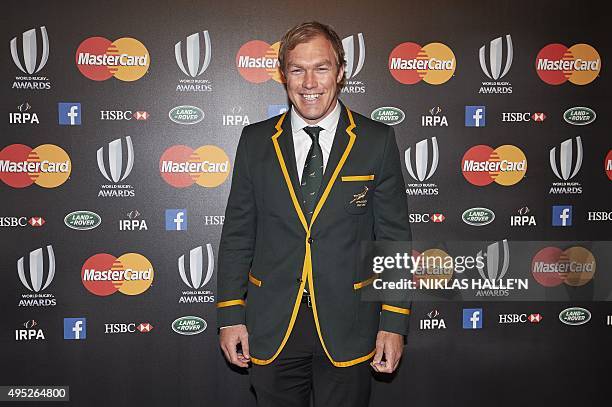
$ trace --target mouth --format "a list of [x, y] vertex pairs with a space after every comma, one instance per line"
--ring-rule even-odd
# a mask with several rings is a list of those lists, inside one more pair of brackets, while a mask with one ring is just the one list
[[313, 102], [318, 100], [322, 94], [323, 93], [318, 93], [314, 94], [301, 94], [302, 98], [307, 102]]

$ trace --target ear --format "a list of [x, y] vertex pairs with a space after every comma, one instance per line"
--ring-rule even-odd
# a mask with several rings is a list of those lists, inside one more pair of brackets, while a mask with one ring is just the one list
[[344, 75], [344, 65], [341, 65], [338, 71], [338, 73], [336, 81], [339, 84], [341, 81]]

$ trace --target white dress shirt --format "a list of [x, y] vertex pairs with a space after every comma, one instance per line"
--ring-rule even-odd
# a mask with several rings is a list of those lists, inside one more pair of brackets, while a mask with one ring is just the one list
[[298, 175], [298, 178], [301, 184], [302, 173], [308, 153], [312, 145], [312, 140], [308, 134], [304, 131], [304, 127], [311, 126], [318, 126], [323, 129], [319, 134], [319, 143], [321, 147], [323, 155], [323, 170], [325, 171], [339, 120], [341, 111], [340, 103], [336, 100], [336, 106], [327, 116], [317, 123], [312, 125], [307, 123], [299, 114], [293, 105], [291, 109], [291, 121], [292, 131]]

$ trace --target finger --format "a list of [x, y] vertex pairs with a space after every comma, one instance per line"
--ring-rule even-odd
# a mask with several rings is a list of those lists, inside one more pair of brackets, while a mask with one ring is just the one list
[[250, 360], [249, 344], [248, 337], [248, 333], [244, 333], [244, 334], [240, 336], [240, 342], [242, 347], [242, 351], [243, 355], [246, 360]]
[[381, 362], [384, 352], [384, 345], [382, 342], [378, 341], [376, 343], [376, 350], [372, 363], [377, 365]]

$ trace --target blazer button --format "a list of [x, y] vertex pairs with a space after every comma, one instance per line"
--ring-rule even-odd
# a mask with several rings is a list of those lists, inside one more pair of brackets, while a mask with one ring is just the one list
[[314, 240], [313, 239], [312, 237], [309, 237], [307, 241], [308, 241], [309, 244], [312, 244]]

